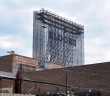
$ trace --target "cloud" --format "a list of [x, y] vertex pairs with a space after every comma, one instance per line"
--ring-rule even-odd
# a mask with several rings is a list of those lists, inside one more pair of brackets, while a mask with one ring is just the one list
[[[3, 49], [9, 51], [9, 50], [13, 50], [16, 52], [14, 53], [21, 54], [27, 56], [32, 56], [32, 35], [33, 37], [32, 32], [33, 34], [32, 30], [33, 12], [33, 8], [20, 8], [10, 9], [13, 7], [5, 4], [0, 4], [1, 5], [3, 6], [0, 6], [0, 11], [2, 14], [0, 16], [0, 42], [1, 40], [0, 45], [0, 49]], [[20, 4], [20, 1], [18, 0], [16, 3], [15, 1], [16, 5], [19, 1]], [[3, 1], [2, 3], [4, 3]]]
[[10, 37], [11, 36], [0, 36], [0, 42], [1, 40], [0, 47], [1, 48], [9, 48], [13, 45], [12, 42], [9, 41]]
[[[32, 54], [32, 51], [30, 50], [31, 48], [30, 43], [29, 45], [27, 44], [32, 42], [28, 42], [28, 40], [24, 38], [17, 37], [14, 35], [9, 35], [5, 36], [7, 35], [3, 35], [1, 36], [0, 37], [0, 42], [1, 40], [0, 45], [0, 49], [3, 49], [3, 50], [7, 51], [11, 51], [11, 50], [15, 51], [16, 54], [22, 54], [20, 55], [30, 56], [31, 58]], [[4, 53], [3, 51], [1, 50], [0, 50], [1, 54], [3, 52]], [[6, 55], [7, 53], [5, 51], [5, 53]], [[26, 43], [27, 42], [29, 43]]]

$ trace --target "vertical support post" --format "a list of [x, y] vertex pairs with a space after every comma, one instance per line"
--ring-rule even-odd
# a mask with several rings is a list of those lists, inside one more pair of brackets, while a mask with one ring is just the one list
[[24, 94], [26, 94], [26, 82], [24, 82]]
[[22, 80], [18, 81], [18, 87], [19, 85], [18, 90], [18, 91], [21, 95], [21, 81]]
[[15, 93], [15, 79], [13, 82], [13, 93]]
[[35, 84], [35, 95], [36, 93], [36, 82]]
[[18, 85], [19, 89], [18, 87], [18, 93], [20, 93], [21, 95], [22, 89], [22, 83], [21, 85], [22, 81], [22, 64], [21, 62], [20, 68], [18, 72], [18, 83], [19, 87]]
[[67, 96], [67, 72], [66, 74], [65, 80], [66, 86], [66, 96]]
[[22, 91], [22, 64], [21, 64], [18, 71], [15, 82], [15, 93], [20, 93], [21, 95]]
[[2, 76], [0, 79], [0, 94], [2, 91]]

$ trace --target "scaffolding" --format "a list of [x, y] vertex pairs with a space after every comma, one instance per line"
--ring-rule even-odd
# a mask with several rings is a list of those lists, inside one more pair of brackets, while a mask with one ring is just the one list
[[39, 59], [40, 67], [45, 67], [44, 64], [45, 61], [51, 62], [57, 64], [62, 64], [66, 66], [75, 66], [79, 65], [84, 64], [84, 26], [81, 25], [64, 18], [51, 12], [47, 10], [42, 9], [39, 11], [34, 11], [33, 14], [33, 58]]

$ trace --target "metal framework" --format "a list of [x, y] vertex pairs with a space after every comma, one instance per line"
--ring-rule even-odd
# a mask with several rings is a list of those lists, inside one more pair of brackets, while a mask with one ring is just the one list
[[40, 67], [44, 67], [44, 62], [46, 61], [51, 62], [57, 64], [62, 64], [66, 66], [75, 66], [79, 65], [84, 64], [84, 26], [77, 24], [74, 22], [70, 21], [67, 19], [61, 17], [53, 13], [43, 9], [39, 10], [41, 11], [34, 11], [33, 16], [33, 57], [38, 59], [40, 64]]

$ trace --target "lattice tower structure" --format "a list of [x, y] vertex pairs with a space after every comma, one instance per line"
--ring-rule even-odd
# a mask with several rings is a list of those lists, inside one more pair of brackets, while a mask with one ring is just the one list
[[64, 18], [51, 12], [47, 10], [42, 9], [39, 11], [34, 11], [33, 14], [33, 58], [35, 58], [39, 60], [40, 64], [40, 66], [44, 66], [44, 62], [51, 62], [57, 64], [62, 64], [66, 66], [75, 66], [79, 65], [84, 64], [84, 26], [81, 25]]

